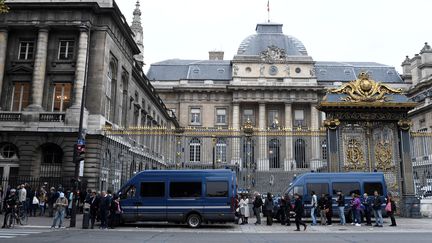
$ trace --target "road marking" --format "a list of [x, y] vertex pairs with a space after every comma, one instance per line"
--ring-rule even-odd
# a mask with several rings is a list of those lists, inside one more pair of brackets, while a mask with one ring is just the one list
[[26, 236], [33, 234], [37, 234], [45, 232], [50, 232], [48, 231], [31, 231], [25, 230], [27, 231], [22, 231], [18, 229], [3, 229], [5, 230], [0, 230], [0, 239], [9, 239], [17, 237]]

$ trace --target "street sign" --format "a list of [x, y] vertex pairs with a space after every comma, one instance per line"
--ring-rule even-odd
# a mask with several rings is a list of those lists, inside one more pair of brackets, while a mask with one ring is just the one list
[[81, 160], [79, 164], [79, 177], [83, 177], [84, 175], [84, 160]]
[[80, 145], [85, 145], [85, 140], [83, 139], [78, 139], [77, 144]]

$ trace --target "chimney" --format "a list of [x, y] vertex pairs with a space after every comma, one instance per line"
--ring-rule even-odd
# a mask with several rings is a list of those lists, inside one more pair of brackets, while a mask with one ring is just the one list
[[209, 51], [209, 60], [223, 60], [224, 56], [224, 52], [222, 51]]

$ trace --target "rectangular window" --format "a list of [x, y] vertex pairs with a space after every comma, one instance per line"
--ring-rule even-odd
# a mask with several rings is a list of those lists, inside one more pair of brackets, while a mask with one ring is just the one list
[[228, 183], [226, 182], [213, 182], [207, 181], [206, 186], [206, 196], [209, 197], [228, 197]]
[[220, 139], [217, 143], [216, 146], [216, 162], [219, 163], [226, 163], [227, 161], [227, 145], [225, 141], [225, 140]]
[[52, 111], [57, 111], [62, 112], [66, 110], [70, 105], [71, 101], [72, 88], [72, 84], [70, 83], [55, 83], [54, 86], [53, 94]]
[[374, 191], [376, 191], [380, 194], [379, 195], [383, 196], [383, 187], [381, 182], [365, 182], [364, 185], [364, 192], [368, 194], [369, 195], [374, 195]]
[[34, 42], [32, 41], [20, 41], [19, 46], [19, 50], [18, 59], [21, 60], [31, 60], [33, 59], [34, 49]]
[[29, 82], [15, 82], [13, 85], [12, 94], [12, 98], [11, 111], [21, 111], [29, 105], [30, 101], [30, 93], [31, 83]]
[[334, 195], [336, 195], [338, 191], [340, 191], [346, 196], [351, 196], [352, 194], [353, 193], [360, 194], [360, 184], [357, 182], [335, 182], [332, 184], [333, 194]]
[[196, 198], [201, 197], [202, 182], [171, 182], [170, 185], [170, 197], [173, 198]]
[[243, 125], [246, 121], [250, 120], [253, 126], [254, 124], [255, 126], [255, 123], [254, 110], [252, 109], [244, 109], [243, 112]]
[[60, 40], [59, 42], [58, 59], [61, 60], [69, 60], [73, 59], [74, 49], [75, 41], [71, 40]]
[[198, 126], [201, 122], [201, 115], [200, 108], [192, 108], [191, 111], [191, 124], [198, 124]]
[[313, 191], [317, 194], [315, 195], [321, 196], [323, 194], [328, 194], [329, 192], [329, 187], [328, 183], [307, 183], [307, 193], [309, 194]]
[[216, 109], [216, 124], [226, 124], [226, 109], [224, 108], [220, 108]]
[[163, 182], [141, 182], [141, 186], [140, 195], [142, 197], [164, 197], [165, 195], [165, 183]]
[[268, 126], [272, 128], [276, 128], [279, 127], [279, 111], [277, 110], [269, 110], [268, 113]]
[[298, 109], [296, 110], [294, 110], [294, 125], [297, 126], [302, 126], [306, 125], [304, 123], [304, 110]]

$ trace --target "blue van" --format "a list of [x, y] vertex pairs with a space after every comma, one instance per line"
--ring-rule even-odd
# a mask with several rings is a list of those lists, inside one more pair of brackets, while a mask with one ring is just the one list
[[150, 170], [140, 172], [132, 178], [123, 186], [119, 192], [120, 200], [120, 205], [123, 211], [122, 218], [122, 222], [151, 221], [165, 221], [179, 223], [187, 223], [190, 227], [195, 228], [199, 227], [202, 223], [217, 222], [223, 223], [228, 222], [234, 222], [236, 187], [236, 173], [227, 169], [219, 169], [217, 170]]
[[[387, 189], [384, 174], [379, 172], [368, 173], [354, 172], [349, 172], [345, 173], [306, 173], [301, 175], [293, 180], [286, 192], [292, 197], [295, 192], [304, 197], [302, 199], [305, 206], [305, 215], [310, 216], [311, 206], [311, 192], [314, 191], [319, 199], [322, 194], [327, 194], [332, 196], [333, 216], [339, 216], [339, 212], [336, 201], [337, 197], [337, 192], [340, 191], [345, 195], [345, 210], [346, 218], [350, 219], [350, 210], [349, 203], [352, 198], [352, 192], [362, 196], [365, 193], [372, 197], [375, 190], [378, 191], [379, 195], [384, 198], [387, 193]], [[385, 203], [383, 203], [382, 208], [385, 209]], [[385, 214], [385, 210], [383, 210], [383, 215]]]

